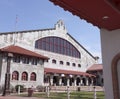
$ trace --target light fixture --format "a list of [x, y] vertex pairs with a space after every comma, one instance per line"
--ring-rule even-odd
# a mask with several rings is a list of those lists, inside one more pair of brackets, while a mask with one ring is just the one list
[[109, 18], [109, 16], [103, 16], [102, 19], [105, 20]]

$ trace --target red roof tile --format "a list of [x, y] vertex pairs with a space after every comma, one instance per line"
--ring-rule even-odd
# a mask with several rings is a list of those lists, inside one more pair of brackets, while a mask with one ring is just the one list
[[86, 73], [87, 72], [81, 72], [68, 70], [55, 69], [49, 68], [45, 68], [44, 71], [46, 73], [54, 73], [63, 74], [76, 75], [89, 76], [89, 77], [94, 76], [94, 75]]
[[89, 67], [87, 71], [96, 71], [103, 70], [103, 65], [101, 64], [96, 64], [92, 65], [90, 68]]
[[46, 57], [37, 53], [34, 52], [21, 47], [15, 45], [11, 45], [0, 49], [1, 52], [8, 52], [18, 54], [30, 56], [36, 57], [44, 59], [48, 59], [48, 57]]

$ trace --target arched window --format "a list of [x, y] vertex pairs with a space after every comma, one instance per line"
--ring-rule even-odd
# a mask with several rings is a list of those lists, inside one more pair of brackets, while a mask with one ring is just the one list
[[60, 64], [63, 65], [63, 61], [60, 61]]
[[79, 52], [75, 46], [72, 45], [74, 44], [72, 44], [66, 40], [58, 37], [44, 37], [46, 38], [42, 38], [36, 41], [35, 44], [35, 48], [36, 48], [48, 51], [61, 54], [73, 57], [80, 58], [81, 58], [80, 52]]
[[16, 71], [15, 70], [12, 74], [12, 80], [19, 80], [19, 73]]
[[27, 72], [23, 72], [22, 75], [22, 76], [21, 80], [26, 81], [28, 80], [28, 76]]
[[81, 66], [81, 64], [78, 64], [79, 69]]
[[56, 64], [56, 60], [54, 59], [53, 58], [52, 63]]
[[32, 81], [36, 81], [36, 73], [32, 72], [30, 76], [30, 80]]
[[66, 65], [69, 66], [71, 64], [68, 62], [66, 62]]
[[72, 66], [76, 66], [76, 64], [74, 63], [72, 63]]

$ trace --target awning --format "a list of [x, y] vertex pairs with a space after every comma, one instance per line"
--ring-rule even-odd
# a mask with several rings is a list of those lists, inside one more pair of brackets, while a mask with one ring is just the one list
[[93, 77], [91, 76], [95, 77], [96, 76], [85, 72], [74, 71], [68, 70], [56, 69], [48, 68], [44, 68], [45, 75], [46, 74], [52, 73], [55, 74], [63, 74], [67, 75], [65, 74], [70, 75], [77, 75], [86, 76]]
[[56, 5], [59, 5], [61, 7], [66, 11], [66, 10], [70, 12], [74, 15], [76, 15], [80, 17], [81, 19], [85, 19], [88, 22], [93, 24], [94, 25], [99, 27], [100, 28], [104, 28], [110, 30], [120, 29], [120, 0], [91, 0], [93, 1], [89, 0], [49, 0], [52, 2]]

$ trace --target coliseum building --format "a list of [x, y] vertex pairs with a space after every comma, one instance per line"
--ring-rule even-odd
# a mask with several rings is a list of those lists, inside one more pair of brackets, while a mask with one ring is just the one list
[[[89, 67], [97, 63], [96, 57], [95, 57], [89, 52], [80, 44], [69, 34], [68, 33], [62, 20], [60, 20], [55, 24], [54, 28], [47, 29], [33, 30], [19, 31], [3, 33], [0, 33], [0, 41], [1, 39], [0, 46], [0, 84], [2, 87], [5, 83], [5, 75], [7, 71], [9, 68], [10, 75], [10, 84], [14, 87], [17, 85], [23, 85], [27, 88], [31, 86], [37, 87], [38, 86], [44, 86], [49, 85], [54, 86], [72, 86], [87, 85], [94, 84], [94, 80], [95, 76], [86, 72]], [[10, 57], [10, 61], [8, 55], [12, 53], [12, 56]], [[8, 69], [8, 59], [10, 62], [10, 65]]]

